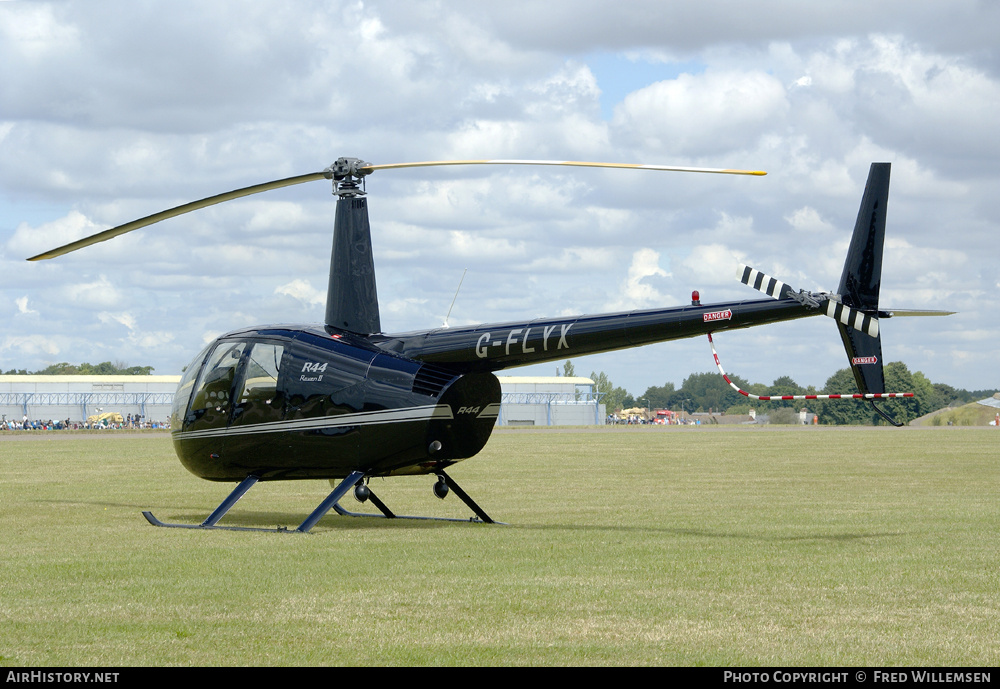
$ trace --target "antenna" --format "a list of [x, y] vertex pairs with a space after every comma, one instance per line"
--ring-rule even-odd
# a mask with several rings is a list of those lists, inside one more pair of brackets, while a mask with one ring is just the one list
[[468, 269], [465, 268], [454, 297], [450, 307], [444, 320], [442, 327], [447, 328], [449, 327], [448, 322], [452, 310], [457, 299], [458, 294], [460, 290], [466, 274]]

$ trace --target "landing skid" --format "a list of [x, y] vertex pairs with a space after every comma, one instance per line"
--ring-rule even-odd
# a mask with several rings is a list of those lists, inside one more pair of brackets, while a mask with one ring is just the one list
[[457, 496], [476, 513], [477, 517], [467, 519], [408, 516], [396, 515], [379, 499], [369, 490], [369, 499], [383, 514], [370, 514], [350, 512], [339, 505], [339, 501], [352, 489], [365, 483], [364, 472], [355, 471], [338, 484], [322, 503], [294, 530], [283, 527], [270, 528], [229, 526], [220, 526], [216, 524], [260, 478], [252, 475], [243, 480], [201, 524], [184, 524], [163, 522], [155, 517], [151, 511], [143, 511], [143, 515], [151, 525], [159, 527], [205, 530], [212, 529], [225, 530], [288, 533], [308, 533], [315, 524], [332, 509], [343, 516], [360, 517], [372, 517], [463, 522], [503, 523], [494, 521], [455, 482], [442, 471], [438, 475]]
[[157, 518], [149, 511], [142, 511], [143, 515], [151, 525], [155, 526], [171, 528], [196, 529], [204, 530], [205, 529], [240, 531], [275, 532], [290, 532], [286, 527], [269, 528], [257, 527], [219, 526], [217, 525], [205, 526], [201, 524], [188, 524], [166, 523], [161, 521]]
[[505, 525], [509, 524], [494, 521], [451, 477], [439, 470], [438, 475], [445, 483], [477, 516], [466, 519], [438, 517], [398, 515], [394, 513], [368, 488], [368, 495], [367, 500], [372, 502], [375, 507], [380, 510], [381, 514], [352, 512], [344, 508], [337, 502], [333, 504], [333, 509], [342, 516], [357, 517], [443, 521], [469, 523], [483, 523]]

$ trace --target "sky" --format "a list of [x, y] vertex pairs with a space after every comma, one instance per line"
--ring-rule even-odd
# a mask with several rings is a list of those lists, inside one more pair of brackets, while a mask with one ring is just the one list
[[[1000, 337], [1000, 133], [996, 121], [1000, 105], [1000, 4], [982, 1], [913, 2], [627, 2], [193, 2], [140, 2], [0, 2], [0, 370], [45, 368], [48, 364], [108, 361], [155, 367], [155, 374], [179, 373], [204, 344], [226, 331], [255, 324], [323, 321], [335, 201], [326, 182], [311, 183], [210, 207], [53, 260], [28, 263], [25, 258], [89, 234], [192, 200], [283, 177], [319, 171], [343, 155], [380, 163], [460, 159], [578, 160], [766, 170], [766, 177], [566, 168], [442, 168], [379, 171], [366, 179], [382, 319], [386, 333], [440, 327], [466, 270], [449, 322], [451, 326], [686, 304], [696, 288], [705, 303], [759, 297], [734, 277], [743, 261], [800, 289], [836, 290], [871, 162], [892, 162], [881, 307], [956, 310], [956, 316], [882, 321], [883, 356], [939, 382], [971, 390], [1000, 387], [996, 345]], [[822, 317], [717, 335], [718, 353], [727, 371], [766, 385], [782, 375], [818, 388], [848, 363], [834, 322]], [[697, 338], [573, 360], [577, 375], [600, 371], [633, 394], [715, 368], [707, 340]], [[505, 372], [554, 376], [554, 363]]]

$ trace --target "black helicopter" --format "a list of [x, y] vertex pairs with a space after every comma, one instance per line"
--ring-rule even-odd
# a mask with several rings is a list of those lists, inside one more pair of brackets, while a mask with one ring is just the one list
[[[416, 474], [437, 475], [433, 493], [442, 498], [453, 490], [484, 523], [494, 521], [444, 470], [478, 453], [489, 439], [500, 411], [501, 389], [494, 372], [512, 367], [820, 315], [836, 319], [859, 390], [871, 399], [885, 392], [878, 319], [894, 315], [878, 305], [890, 164], [873, 162], [837, 294], [798, 291], [747, 267], [739, 278], [772, 298], [702, 305], [695, 294], [689, 306], [448, 328], [396, 334], [381, 331], [364, 177], [379, 169], [459, 164], [542, 164], [764, 175], [753, 171], [554, 161], [444, 161], [376, 166], [354, 158], [341, 158], [323, 171], [248, 187], [189, 203], [102, 232], [28, 259], [48, 259], [190, 211], [267, 190], [323, 179], [332, 180], [337, 203], [325, 323], [321, 325], [279, 325], [245, 328], [221, 336], [199, 353], [185, 370], [174, 400], [171, 419], [174, 448], [185, 467], [202, 479], [240, 483], [202, 524], [167, 524], [144, 512], [151, 524], [170, 527], [247, 529], [217, 525], [220, 519], [259, 480], [330, 479], [335, 488], [295, 531], [307, 532], [332, 508], [342, 515], [398, 518], [367, 485], [371, 477]], [[352, 488], [358, 501], [370, 501], [382, 514], [358, 514], [342, 508], [338, 503]]]

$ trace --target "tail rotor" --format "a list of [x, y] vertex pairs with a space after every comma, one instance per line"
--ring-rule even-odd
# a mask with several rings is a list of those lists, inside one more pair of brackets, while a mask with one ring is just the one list
[[818, 309], [844, 326], [848, 326], [873, 338], [879, 337], [879, 323], [877, 318], [871, 314], [850, 307], [839, 300], [839, 295], [824, 292], [816, 293], [801, 290], [797, 291], [787, 284], [747, 265], [740, 265], [736, 276], [742, 283], [778, 300], [789, 298]]
[[739, 266], [738, 279], [745, 284], [778, 300], [791, 299], [815, 309], [836, 321], [859, 392], [854, 398], [867, 399], [876, 413], [895, 425], [900, 425], [875, 406], [874, 399], [902, 396], [902, 393], [886, 393], [879, 322], [879, 317], [887, 318], [896, 315], [945, 315], [949, 312], [933, 311], [892, 311], [879, 309], [879, 294], [891, 163], [872, 163], [837, 293], [797, 291], [781, 281], [745, 265]]

